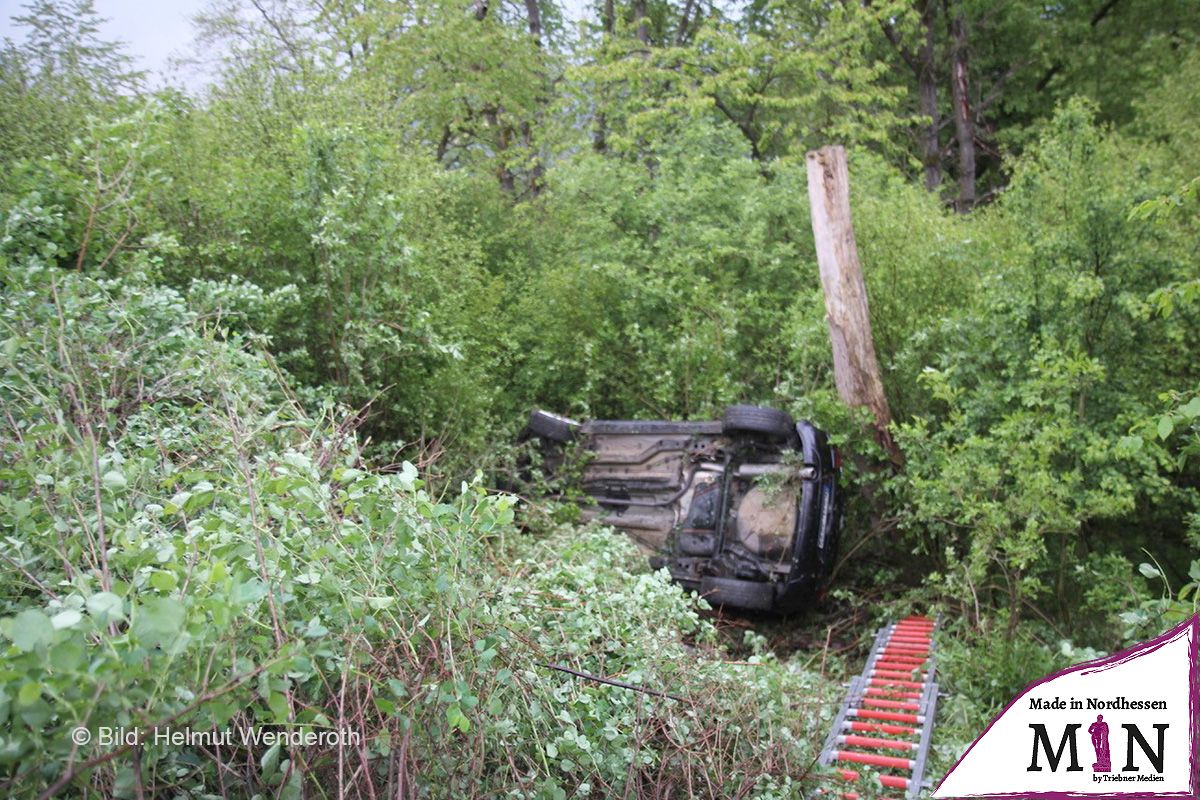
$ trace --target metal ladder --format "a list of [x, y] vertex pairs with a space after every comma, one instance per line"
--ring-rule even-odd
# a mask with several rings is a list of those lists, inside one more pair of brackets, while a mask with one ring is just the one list
[[[821, 766], [834, 766], [840, 778], [851, 783], [869, 781], [870, 777], [851, 767], [864, 764], [880, 769], [879, 780], [886, 788], [904, 790], [907, 798], [916, 798], [924, 785], [924, 774], [930, 743], [938, 693], [932, 636], [937, 622], [925, 617], [911, 616], [879, 630], [862, 674], [854, 678], [836, 717], [819, 759]], [[845, 800], [858, 800], [859, 794], [851, 789], [840, 795]]]

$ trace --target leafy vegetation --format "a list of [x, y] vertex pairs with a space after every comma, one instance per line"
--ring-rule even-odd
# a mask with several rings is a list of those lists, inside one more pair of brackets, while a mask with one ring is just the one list
[[[190, 310], [180, 294], [130, 278], [106, 282], [34, 265], [8, 267], [11, 304], [3, 318], [8, 367], [0, 384], [10, 424], [5, 436], [4, 558], [11, 570], [4, 621], [1, 758], [11, 784], [31, 793], [74, 785], [122, 796], [146, 790], [300, 796], [323, 785], [330, 793], [405, 792], [416, 782], [444, 794], [565, 796], [704, 781], [723, 792], [753, 789], [758, 796], [784, 796], [811, 764], [827, 683], [765, 657], [727, 666], [697, 600], [683, 596], [662, 573], [648, 573], [632, 544], [603, 530], [566, 528], [533, 541], [514, 534], [512, 499], [466, 483], [451, 497], [433, 497], [410, 463], [391, 473], [368, 472], [347, 424], [328, 407], [316, 417], [306, 415], [272, 364], [236, 336], [224, 340], [217, 319]], [[164, 740], [170, 731], [223, 729], [310, 732], [316, 743], [232, 741], [226, 753]], [[145, 731], [144, 740], [88, 749], [69, 735], [77, 726]], [[561, 670], [620, 676], [632, 689], [620, 691]], [[356, 731], [357, 740], [329, 738], [343, 729]]]
[[[1016, 1], [710, 4], [701, 0], [605, 0], [576, 13], [554, 2], [218, 2], [197, 19], [198, 40], [218, 66], [204, 90], [152, 89], [121, 48], [103, 39], [89, 0], [36, 0], [18, 16], [31, 36], [0, 51], [0, 564], [0, 780], [8, 793], [461, 796], [799, 796], [841, 677], [857, 656], [847, 626], [917, 608], [945, 613], [943, 721], [935, 757], [943, 767], [1019, 687], [1048, 670], [1159, 632], [1200, 603], [1200, 304], [1196, 4], [1111, 0], [1055, 6]], [[585, 417], [710, 417], [732, 402], [770, 403], [819, 422], [847, 452], [851, 506], [832, 598], [797, 625], [815, 630], [795, 653], [727, 623], [653, 573], [624, 539], [574, 523], [571, 510], [511, 496], [514, 435], [533, 405]], [[835, 390], [808, 213], [804, 151], [835, 140], [850, 147], [855, 229], [866, 271], [876, 346], [906, 466], [894, 470]], [[234, 724], [277, 730], [362, 730], [366, 742], [202, 747], [73, 744], [76, 725], [206, 729]]]

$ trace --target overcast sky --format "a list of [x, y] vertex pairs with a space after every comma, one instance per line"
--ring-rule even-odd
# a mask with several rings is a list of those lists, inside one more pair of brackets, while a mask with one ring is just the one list
[[[136, 59], [140, 67], [159, 75], [167, 74], [170, 56], [187, 54], [192, 39], [191, 16], [204, 8], [209, 0], [93, 0], [97, 13], [108, 20], [103, 30], [104, 39], [124, 41], [128, 53]], [[24, 0], [0, 0], [0, 37], [18, 40], [23, 38], [24, 30], [13, 25], [10, 17], [25, 13]], [[190, 84], [194, 81], [185, 75], [180, 77]]]

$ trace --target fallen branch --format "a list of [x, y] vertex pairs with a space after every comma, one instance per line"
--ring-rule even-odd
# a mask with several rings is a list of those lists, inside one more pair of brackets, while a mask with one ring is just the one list
[[579, 671], [556, 664], [545, 663], [538, 666], [571, 675], [583, 679], [599, 683], [642, 693], [648, 695], [676, 700], [682, 702], [692, 702], [686, 698], [660, 691], [637, 686]]

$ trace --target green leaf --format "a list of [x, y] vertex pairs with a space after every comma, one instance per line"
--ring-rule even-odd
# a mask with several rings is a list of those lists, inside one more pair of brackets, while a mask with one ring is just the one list
[[236, 584], [232, 592], [231, 601], [234, 605], [246, 605], [266, 597], [268, 590], [266, 585], [259, 578], [252, 578], [244, 582]]
[[49, 643], [53, 634], [53, 629], [47, 616], [39, 610], [27, 609], [16, 616], [13, 621], [10, 635], [15, 646], [25, 652], [30, 652], [43, 647]]
[[267, 702], [276, 722], [284, 722], [288, 721], [289, 715], [289, 707], [286, 696], [280, 692], [272, 691], [269, 696]]
[[84, 664], [85, 658], [84, 648], [79, 634], [69, 639], [53, 646], [49, 651], [48, 661], [52, 669], [59, 672], [69, 672], [78, 669]]
[[1157, 433], [1160, 439], [1164, 440], [1170, 436], [1174, 429], [1174, 419], [1168, 416], [1164, 416], [1159, 419], [1157, 426]]
[[1144, 445], [1144, 441], [1141, 436], [1133, 435], [1128, 435], [1120, 438], [1117, 443], [1118, 450], [1124, 453], [1135, 453], [1141, 451]]
[[1195, 419], [1200, 416], [1200, 395], [1196, 395], [1186, 404], [1179, 409], [1180, 413], [1190, 419]]
[[22, 684], [17, 696], [17, 703], [21, 706], [29, 706], [33, 704], [41, 697], [42, 687], [40, 683], [34, 682]]
[[19, 716], [24, 723], [34, 729], [40, 729], [46, 726], [52, 717], [53, 712], [49, 704], [43, 700], [39, 699], [24, 708], [19, 708]]
[[127, 481], [124, 475], [118, 471], [113, 470], [107, 472], [102, 476], [101, 481], [104, 487], [115, 490], [124, 489], [127, 485]]
[[277, 741], [265, 752], [260, 760], [260, 766], [262, 770], [262, 778], [268, 778], [274, 775], [277, 770], [281, 752], [281, 742]]
[[168, 592], [174, 589], [178, 583], [176, 576], [172, 572], [161, 571], [151, 574], [150, 583], [152, 587], [161, 591]]
[[79, 611], [72, 609], [68, 609], [57, 614], [51, 618], [51, 624], [55, 630], [70, 628], [78, 624], [82, 619], [82, 615]]
[[110, 592], [100, 592], [89, 597], [86, 603], [87, 612], [101, 624], [106, 624], [111, 621], [119, 620], [124, 618], [124, 604], [120, 597]]
[[470, 728], [470, 721], [463, 713], [461, 707], [457, 704], [453, 704], [447, 707], [446, 712], [447, 719], [451, 726], [456, 728], [463, 733], [469, 732]]
[[215, 492], [211, 491], [199, 491], [191, 495], [183, 504], [183, 510], [185, 514], [192, 514], [211, 503], [215, 496]]
[[1155, 567], [1148, 563], [1142, 562], [1138, 567], [1139, 572], [1145, 577], [1149, 579], [1156, 579], [1161, 577], [1161, 572]]
[[133, 628], [134, 635], [146, 646], [162, 646], [173, 641], [182, 630], [186, 617], [186, 610], [178, 600], [168, 597], [157, 597], [148, 600], [138, 608]]

